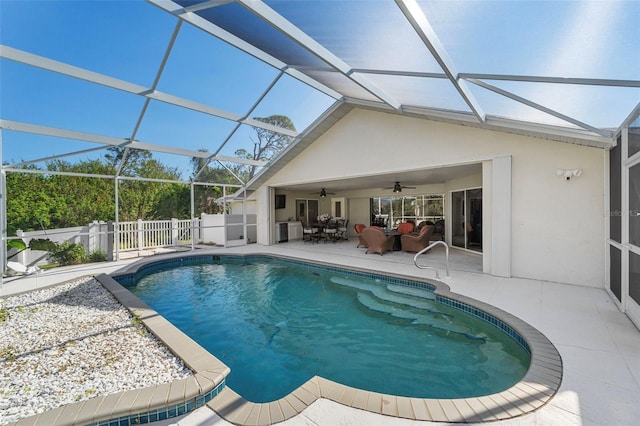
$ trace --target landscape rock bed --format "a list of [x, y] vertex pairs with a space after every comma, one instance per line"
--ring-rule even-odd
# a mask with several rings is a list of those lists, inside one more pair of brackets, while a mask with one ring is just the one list
[[89, 399], [98, 396], [172, 382], [189, 376], [193, 373], [177, 358], [104, 288], [94, 278], [85, 278], [70, 283], [0, 299], [0, 424], [5, 424], [64, 405]]

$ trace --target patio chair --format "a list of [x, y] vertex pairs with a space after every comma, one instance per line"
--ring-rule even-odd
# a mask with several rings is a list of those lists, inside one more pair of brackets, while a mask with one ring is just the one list
[[327, 225], [324, 231], [325, 237], [326, 237], [325, 242], [330, 239], [333, 243], [337, 240], [338, 236], [338, 225], [337, 221], [331, 220]]
[[430, 239], [433, 233], [434, 229], [434, 225], [427, 225], [422, 227], [418, 235], [413, 235], [407, 234], [401, 236], [401, 245], [402, 251], [409, 252], [418, 252], [429, 245]]
[[319, 240], [319, 228], [317, 227], [312, 226], [303, 222], [303, 241], [316, 242]]
[[362, 237], [361, 234], [362, 230], [366, 228], [366, 225], [358, 223], [360, 224], [354, 224], [354, 229], [356, 234], [359, 238], [359, 242], [357, 246], [358, 247], [367, 247], [366, 242]]
[[370, 253], [376, 253], [383, 255], [387, 251], [392, 251], [394, 239], [393, 235], [387, 235], [381, 230], [377, 229], [373, 227], [369, 227], [364, 229], [361, 233], [362, 238], [364, 239], [367, 245], [367, 249], [366, 254]]
[[344, 240], [348, 240], [348, 238], [347, 233], [349, 220], [347, 219], [346, 221], [343, 219], [338, 221], [338, 236], [339, 238]]
[[415, 224], [411, 222], [403, 222], [405, 223], [401, 223], [397, 226], [396, 231], [404, 235], [404, 234], [408, 234], [414, 232], [415, 228]]

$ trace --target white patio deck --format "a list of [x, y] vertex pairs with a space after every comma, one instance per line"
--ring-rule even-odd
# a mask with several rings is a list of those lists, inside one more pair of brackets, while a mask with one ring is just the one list
[[[438, 267], [443, 280], [454, 291], [493, 305], [518, 316], [545, 334], [555, 345], [563, 358], [564, 376], [560, 390], [550, 403], [531, 414], [499, 423], [504, 425], [636, 425], [640, 416], [640, 332], [616, 306], [604, 290], [535, 280], [516, 278], [505, 279], [481, 274], [481, 256], [452, 250], [450, 260], [451, 278], [444, 278], [444, 249], [438, 248], [422, 257], [422, 262]], [[366, 255], [364, 249], [356, 249], [354, 241], [345, 242], [312, 244], [299, 242], [289, 242], [269, 247], [254, 245], [230, 249], [216, 248], [206, 250], [240, 253], [261, 252], [278, 254], [402, 274], [434, 278], [434, 271], [417, 269], [413, 264], [413, 256], [402, 252]], [[369, 426], [375, 425], [406, 426], [430, 423], [382, 416], [347, 407], [322, 399], [315, 402], [300, 415], [281, 424], [285, 426], [332, 425], [343, 424]], [[135, 260], [131, 259], [116, 263], [88, 265], [45, 271], [36, 275], [6, 280], [0, 291], [1, 296], [70, 280], [80, 276], [112, 272]], [[177, 424], [181, 426], [202, 425], [230, 425], [206, 406], [181, 418], [154, 424], [161, 425]]]

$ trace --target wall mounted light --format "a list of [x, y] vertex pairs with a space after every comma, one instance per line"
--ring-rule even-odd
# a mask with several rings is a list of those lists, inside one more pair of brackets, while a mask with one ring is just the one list
[[557, 169], [556, 173], [558, 177], [562, 177], [566, 180], [569, 181], [573, 176], [577, 177], [581, 176], [582, 172], [582, 170], [578, 169], [569, 170]]

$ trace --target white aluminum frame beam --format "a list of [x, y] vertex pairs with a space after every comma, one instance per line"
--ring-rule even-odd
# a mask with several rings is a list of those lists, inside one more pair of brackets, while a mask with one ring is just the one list
[[97, 151], [104, 150], [108, 148], [107, 146], [101, 146], [77, 151], [69, 152], [62, 154], [49, 156], [41, 158], [18, 162], [19, 163], [8, 164], [7, 167], [21, 167], [27, 165], [32, 164], [64, 158], [72, 156], [85, 154]]
[[[3, 167], [0, 171], [0, 270], [0, 289], [2, 289], [4, 272], [7, 260], [7, 248], [6, 244], [7, 236], [7, 222], [6, 215], [7, 217], [6, 198], [6, 173]], [[2, 144], [3, 131], [0, 127], [0, 165], [3, 165]]]
[[640, 87], [640, 80], [600, 79], [596, 78], [577, 78], [563, 77], [541, 76], [514, 75], [492, 74], [460, 73], [459, 77], [463, 79], [494, 80], [547, 83], [580, 85], [599, 86], [626, 87]]
[[353, 68], [336, 56], [297, 27], [261, 1], [253, 0], [237, 0], [237, 2], [260, 18], [323, 61], [340, 72], [359, 86], [380, 100], [397, 110], [401, 110], [402, 106], [398, 101], [371, 82], [364, 76], [354, 72]]
[[415, 0], [394, 0], [427, 48], [431, 53], [451, 82], [480, 122], [485, 122], [485, 114], [473, 95], [466, 83], [460, 79], [454, 65], [422, 10]]
[[[178, 20], [166, 49], [151, 87], [152, 93], [156, 90], [163, 72], [180, 30], [183, 21]], [[149, 97], [145, 97], [145, 100], [133, 130], [129, 139], [132, 140], [136, 140], [136, 137], [145, 115], [151, 100]], [[127, 146], [123, 155], [115, 175], [120, 175], [126, 163], [127, 158], [129, 154], [129, 149]]]
[[83, 173], [79, 172], [73, 172], [57, 171], [38, 169], [28, 169], [9, 167], [5, 167], [1, 170], [5, 172], [9, 172], [33, 174], [58, 175], [63, 176], [108, 179], [113, 179], [119, 181], [138, 181], [189, 185], [214, 186], [240, 188], [244, 185], [237, 184], [202, 182], [196, 182], [177, 180], [167, 179], [151, 178], [132, 176], [122, 176]]
[[[211, 154], [206, 152], [179, 148], [169, 147], [155, 144], [136, 141], [132, 142], [126, 139], [97, 135], [89, 133], [68, 130], [1, 119], [0, 120], [0, 129], [4, 129], [9, 130], [75, 140], [98, 143], [103, 145], [112, 146], [121, 146], [125, 144], [132, 148], [185, 156], [189, 157], [206, 158], [210, 158]], [[262, 167], [268, 163], [262, 161], [217, 155], [213, 158], [216, 160]], [[42, 161], [47, 161], [49, 157], [42, 159]]]
[[[626, 87], [631, 88], [636, 87], [640, 87], [640, 80], [601, 79], [599, 78], [576, 78], [564, 77], [542, 76], [520, 75], [498, 74], [466, 73], [459, 73], [458, 78], [464, 80], [470, 79], [485, 80], [495, 80], [521, 82], [580, 85], [595, 86], [618, 87]], [[442, 73], [424, 72], [401, 71], [374, 69], [356, 69], [357, 72], [365, 74], [375, 74], [392, 76], [434, 78], [444, 79], [448, 78], [446, 74]], [[325, 69], [307, 67], [305, 70], [316, 71], [328, 71]]]
[[[294, 68], [290, 68], [287, 64], [259, 49], [194, 13], [192, 8], [185, 8], [169, 0], [145, 0], [148, 2], [186, 22], [242, 51], [267, 64], [279, 70], [283, 71], [294, 78], [315, 89], [337, 100], [341, 100], [344, 97], [339, 93], [302, 73]], [[223, 1], [219, 2], [214, 1], [203, 3], [199, 10], [205, 9], [204, 5], [207, 4], [212, 7], [227, 3]]]
[[[241, 124], [237, 124], [231, 131], [227, 136], [223, 142], [213, 154], [204, 164], [202, 168], [195, 173], [193, 180], [194, 180], [200, 175], [202, 171], [206, 169], [206, 168], [214, 158], [224, 147], [237, 131]], [[284, 74], [284, 71], [280, 71], [276, 77], [272, 81], [270, 85], [266, 88], [258, 99], [254, 103], [249, 109], [245, 117], [247, 117], [253, 113], [253, 112], [270, 91], [276, 84]], [[218, 161], [218, 163], [226, 169], [240, 182], [244, 185], [245, 183], [234, 173], [225, 165]]]
[[53, 60], [6, 46], [0, 44], [0, 58], [6, 59], [54, 72], [114, 89], [156, 100], [195, 111], [267, 130], [293, 137], [297, 136], [297, 132], [281, 128], [212, 107], [135, 84]]
[[504, 90], [479, 80], [473, 79], [468, 79], [467, 81], [511, 99], [528, 106], [541, 111], [585, 129], [593, 132], [602, 136], [608, 137], [612, 135], [611, 131], [602, 130], [553, 110]]
[[236, 0], [211, 0], [207, 1], [202, 2], [204, 3], [195, 4], [191, 6], [184, 8], [184, 12], [196, 12], [202, 10], [227, 4], [234, 2]]

